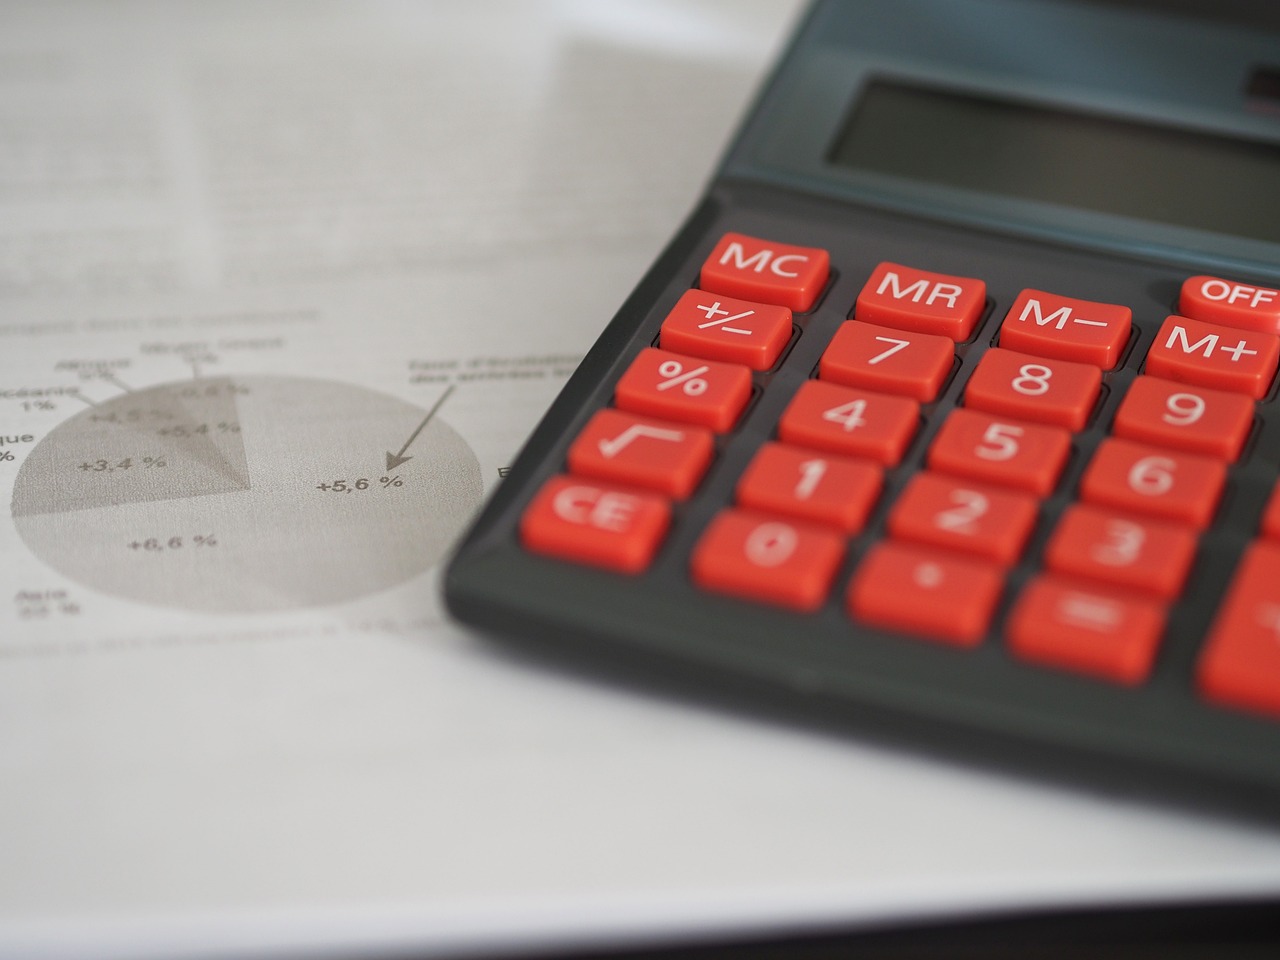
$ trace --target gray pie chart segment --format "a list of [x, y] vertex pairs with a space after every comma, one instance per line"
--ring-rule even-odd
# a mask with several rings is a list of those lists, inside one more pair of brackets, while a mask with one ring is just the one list
[[104, 593], [152, 605], [221, 613], [248, 613], [330, 605], [394, 587], [437, 564], [480, 503], [483, 483], [475, 453], [438, 413], [429, 418], [404, 454], [411, 457], [388, 474], [385, 454], [398, 452], [428, 416], [428, 410], [364, 388], [322, 380], [261, 375], [202, 379], [130, 392], [74, 415], [50, 432], [27, 456], [15, 481], [11, 512], [18, 532], [34, 555], [69, 578]]

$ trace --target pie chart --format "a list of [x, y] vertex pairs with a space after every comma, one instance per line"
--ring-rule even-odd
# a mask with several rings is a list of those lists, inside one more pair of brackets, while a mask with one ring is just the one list
[[447, 392], [427, 409], [381, 393], [328, 380], [255, 375], [240, 377], [206, 377], [131, 391], [90, 407], [58, 425], [30, 451], [15, 480], [11, 512], [20, 537], [38, 558], [69, 578], [97, 591], [146, 604], [218, 613], [246, 613], [331, 605], [397, 586], [437, 565], [483, 497], [481, 473], [475, 453], [441, 415]]

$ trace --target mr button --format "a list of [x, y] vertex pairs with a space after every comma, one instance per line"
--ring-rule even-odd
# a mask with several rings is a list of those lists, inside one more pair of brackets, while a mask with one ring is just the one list
[[702, 290], [755, 302], [786, 307], [802, 313], [811, 308], [826, 285], [829, 275], [829, 256], [827, 250], [782, 244], [735, 233], [725, 233], [702, 266], [698, 286]]
[[955, 341], [968, 340], [985, 308], [986, 286], [982, 280], [929, 272], [883, 261], [877, 266], [857, 297], [854, 314], [857, 320], [889, 327], [943, 336]]

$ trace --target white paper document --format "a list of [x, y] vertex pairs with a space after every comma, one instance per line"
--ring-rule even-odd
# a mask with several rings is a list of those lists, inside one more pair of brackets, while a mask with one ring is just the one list
[[793, 20], [794, 4], [676, 3], [8, 3], [0, 8], [0, 491], [11, 506], [0, 522], [0, 957], [159, 957], [349, 953], [413, 947], [427, 956], [951, 914], [959, 911], [1280, 891], [1280, 833], [1017, 780], [553, 671], [445, 621], [437, 591], [441, 560], [579, 359], [693, 203]]

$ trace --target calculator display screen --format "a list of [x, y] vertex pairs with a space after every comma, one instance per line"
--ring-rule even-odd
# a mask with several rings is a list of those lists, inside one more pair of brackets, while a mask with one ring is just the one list
[[1152, 125], [879, 80], [868, 83], [829, 159], [835, 164], [940, 186], [1061, 205], [1280, 244], [1280, 145]]

